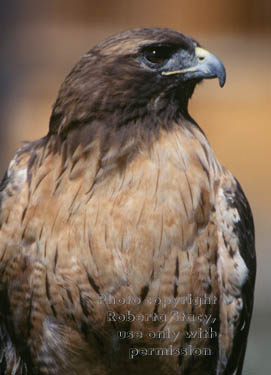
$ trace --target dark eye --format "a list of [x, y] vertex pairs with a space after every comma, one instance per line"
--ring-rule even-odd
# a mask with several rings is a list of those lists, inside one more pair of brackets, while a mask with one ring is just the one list
[[150, 62], [154, 64], [161, 64], [167, 61], [172, 55], [175, 51], [172, 46], [149, 46], [144, 49], [143, 53], [146, 59]]

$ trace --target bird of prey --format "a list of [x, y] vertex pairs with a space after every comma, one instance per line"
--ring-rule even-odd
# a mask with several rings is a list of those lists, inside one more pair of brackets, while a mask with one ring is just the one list
[[1, 183], [0, 238], [0, 362], [1, 374], [32, 375], [138, 375], [147, 372], [160, 375], [234, 375], [241, 374], [252, 310], [255, 273], [254, 227], [250, 207], [238, 182], [218, 161], [203, 132], [189, 114], [188, 103], [196, 86], [204, 79], [217, 77], [221, 87], [225, 81], [225, 70], [221, 61], [191, 38], [174, 30], [159, 28], [142, 28], [124, 32], [107, 39], [82, 56], [62, 85], [52, 111], [48, 134], [37, 141], [26, 143], [17, 151]]

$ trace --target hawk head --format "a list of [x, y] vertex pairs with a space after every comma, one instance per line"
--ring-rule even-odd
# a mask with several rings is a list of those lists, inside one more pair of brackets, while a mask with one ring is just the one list
[[66, 135], [68, 131], [81, 125], [100, 121], [111, 129], [133, 124], [139, 121], [146, 127], [156, 126], [160, 124], [167, 126], [174, 120], [188, 116], [187, 109], [188, 102], [197, 83], [206, 78], [218, 78], [221, 87], [225, 83], [225, 70], [221, 61], [216, 57], [201, 47], [196, 41], [181, 33], [169, 29], [155, 28], [143, 28], [124, 32], [111, 37], [100, 43], [82, 57], [65, 80], [60, 90], [58, 98], [54, 106], [50, 124], [50, 133], [56, 133]]

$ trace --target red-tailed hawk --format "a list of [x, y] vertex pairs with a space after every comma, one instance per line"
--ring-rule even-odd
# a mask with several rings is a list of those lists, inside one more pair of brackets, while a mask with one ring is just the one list
[[220, 60], [204, 49], [194, 40], [176, 31], [156, 28], [144, 28], [124, 32], [103, 41], [80, 59], [62, 85], [51, 115], [49, 131], [44, 138], [24, 145], [15, 155], [1, 184], [0, 249], [1, 374], [112, 375], [161, 374], [220, 375], [241, 374], [252, 309], [255, 272], [254, 230], [251, 211], [239, 183], [217, 160], [203, 132], [190, 116], [187, 107], [196, 85], [204, 79], [218, 77], [221, 87], [225, 80], [225, 69]]

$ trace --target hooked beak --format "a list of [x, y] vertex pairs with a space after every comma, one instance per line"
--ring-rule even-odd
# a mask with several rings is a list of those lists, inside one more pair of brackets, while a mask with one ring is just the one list
[[183, 74], [186, 80], [198, 78], [205, 79], [218, 78], [220, 87], [224, 86], [226, 78], [226, 73], [225, 68], [222, 62], [217, 57], [206, 50], [200, 47], [195, 47], [195, 55], [197, 60], [196, 64], [179, 70], [169, 71], [163, 71], [162, 74], [166, 76], [178, 74]]

